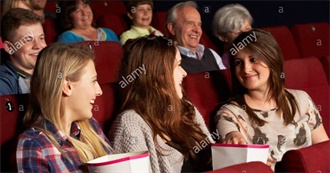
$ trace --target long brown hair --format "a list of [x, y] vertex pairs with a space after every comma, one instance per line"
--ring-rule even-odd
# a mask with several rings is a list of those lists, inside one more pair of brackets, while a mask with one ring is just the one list
[[[196, 114], [194, 107], [189, 101], [184, 92], [181, 100], [176, 91], [174, 83], [173, 75], [176, 52], [178, 51], [174, 43], [170, 40], [163, 37], [151, 36], [146, 36], [126, 45], [124, 49], [124, 55], [119, 79], [132, 74], [141, 67], [145, 67], [145, 74], [141, 73], [137, 78], [126, 85], [120, 85], [123, 91], [123, 102], [122, 111], [129, 109], [135, 110], [146, 122], [150, 127], [153, 133], [153, 138], [156, 143], [156, 135], [166, 140], [168, 136], [172, 141], [177, 144], [175, 148], [179, 151], [186, 157], [192, 156], [195, 159], [195, 154], [192, 149], [199, 142], [207, 137], [202, 131], [198, 124], [194, 121]], [[160, 155], [162, 151], [157, 151]]]
[[[259, 29], [253, 29], [248, 32], [244, 32], [239, 35], [234, 41], [230, 50], [237, 49], [237, 45], [240, 43], [245, 43], [249, 40], [249, 41], [242, 50], [246, 50], [263, 62], [267, 65], [270, 71], [270, 75], [268, 81], [268, 99], [274, 99], [278, 106], [277, 112], [282, 111], [283, 115], [284, 123], [287, 125], [293, 122], [293, 118], [295, 114], [299, 109], [296, 100], [292, 94], [285, 90], [284, 83], [285, 81], [283, 67], [284, 61], [281, 49], [274, 38], [269, 32]], [[234, 91], [234, 95], [239, 96], [234, 99], [241, 99], [244, 94], [247, 93], [247, 89], [238, 81], [237, 77], [234, 77], [233, 80]], [[237, 100], [243, 104], [250, 118], [255, 122], [260, 125], [266, 123], [254, 114], [252, 109], [243, 101]], [[230, 65], [232, 76], [236, 76], [235, 73], [235, 69], [234, 56], [236, 55], [231, 54], [230, 61]], [[255, 40], [249, 39], [253, 34], [256, 37]]]

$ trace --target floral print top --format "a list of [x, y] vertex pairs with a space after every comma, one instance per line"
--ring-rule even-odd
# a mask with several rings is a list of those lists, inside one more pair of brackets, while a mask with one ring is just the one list
[[240, 131], [243, 135], [248, 144], [267, 144], [270, 146], [269, 155], [272, 165], [271, 166], [274, 171], [274, 169], [276, 162], [281, 161], [283, 155], [286, 151], [306, 147], [312, 145], [311, 131], [315, 129], [322, 124], [322, 120], [317, 108], [310, 97], [306, 92], [298, 90], [286, 89], [295, 97], [300, 111], [297, 110], [294, 118], [294, 122], [287, 125], [284, 124], [282, 113], [279, 115], [276, 108], [268, 111], [254, 110], [253, 111], [259, 118], [267, 122], [262, 125], [259, 125], [250, 121], [248, 115], [244, 109], [245, 105], [238, 105], [236, 102], [224, 105], [218, 112], [216, 117], [217, 129], [220, 133], [221, 139], [225, 138], [226, 134], [233, 131]]

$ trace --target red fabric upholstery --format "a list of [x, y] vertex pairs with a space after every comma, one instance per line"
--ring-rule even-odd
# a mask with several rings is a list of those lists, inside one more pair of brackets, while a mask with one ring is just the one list
[[200, 39], [200, 44], [203, 44], [206, 48], [210, 48], [218, 53], [219, 53], [219, 50], [218, 49], [207, 35], [203, 30], [203, 33]]
[[0, 130], [1, 135], [0, 139], [1, 143], [1, 172], [17, 172], [16, 163], [16, 149], [18, 137], [19, 133], [22, 132], [22, 119], [26, 109], [27, 95], [5, 95], [0, 97], [0, 105], [1, 105], [0, 109], [1, 114], [0, 115], [0, 119], [1, 127], [0, 125], [1, 132]]
[[329, 136], [330, 132], [329, 110], [330, 106], [329, 97], [329, 86], [322, 66], [320, 62], [317, 58], [313, 57], [312, 58], [294, 59], [286, 60], [284, 64], [285, 78], [285, 85], [287, 88], [298, 89], [306, 91], [310, 96], [313, 100], [317, 107], [323, 119], [323, 125]]
[[43, 26], [45, 36], [45, 40], [47, 44], [50, 44], [56, 42], [58, 34], [55, 26], [55, 22], [54, 19], [49, 18], [45, 18], [45, 20]]
[[99, 122], [106, 135], [107, 135], [110, 128], [111, 123], [113, 119], [118, 112], [120, 108], [119, 96], [118, 89], [118, 85], [115, 83], [106, 83], [100, 85], [103, 93], [102, 95], [96, 98], [93, 109], [93, 115], [95, 119]]
[[326, 56], [322, 57], [318, 60], [320, 60], [322, 65], [328, 81], [329, 86], [330, 84], [330, 70], [329, 72], [330, 64], [330, 56]]
[[120, 14], [105, 14], [107, 15], [100, 16], [100, 17], [97, 22], [99, 27], [103, 27], [108, 28], [114, 31], [117, 36], [119, 36], [128, 29], [127, 23], [125, 20], [124, 15]]
[[94, 52], [95, 56], [95, 60], [94, 60], [98, 77], [98, 81], [100, 84], [116, 82], [118, 77], [118, 73], [123, 53], [123, 49], [121, 45], [119, 43], [111, 41], [88, 41], [84, 42], [74, 43], [85, 47], [87, 47], [92, 48]]
[[99, 18], [100, 17], [107, 14], [125, 14], [126, 12], [126, 8], [124, 2], [120, 1], [114, 1], [106, 0], [108, 1], [103, 0], [101, 1], [91, 1], [91, 5], [93, 10], [94, 19], [96, 22]]
[[290, 31], [287, 26], [282, 25], [280, 26], [276, 26], [272, 27], [262, 28], [263, 29], [270, 32], [276, 40], [280, 47], [282, 51], [285, 60], [286, 59], [290, 59], [299, 58], [301, 57], [298, 50], [297, 46], [293, 37]]
[[0, 49], [4, 48], [4, 47], [1, 37], [0, 38]]
[[273, 173], [272, 169], [267, 165], [261, 162], [247, 162], [249, 163], [244, 163], [231, 166], [223, 168], [216, 170], [205, 172], [206, 173]]
[[293, 35], [299, 50], [303, 58], [304, 57], [315, 56], [319, 57], [324, 56], [329, 56], [329, 24], [327, 23], [312, 23], [308, 24], [296, 24], [292, 26], [291, 31]]
[[330, 141], [326, 141], [326, 142], [319, 143], [308, 147], [297, 150], [293, 150], [286, 152], [283, 156], [282, 161], [277, 163], [276, 168], [276, 172], [306, 172], [310, 173], [314, 172], [317, 173], [330, 172], [330, 164], [329, 166], [330, 161], [329, 156], [330, 158]]
[[167, 12], [155, 12], [153, 15], [153, 17], [151, 25], [152, 26], [164, 34], [162, 35], [168, 35], [165, 24], [166, 20]]
[[217, 71], [204, 72], [193, 74], [189, 74], [184, 78], [183, 82], [183, 86], [185, 91], [192, 102], [198, 109], [204, 118], [206, 124], [209, 128], [211, 126], [210, 122], [213, 122], [213, 116], [219, 108], [219, 104], [225, 101], [229, 98], [230, 94], [231, 82], [231, 77], [230, 70], [221, 70]]
[[56, 0], [52, 1], [47, 1], [44, 11], [49, 12], [56, 13], [54, 12], [59, 12], [61, 11], [57, 11], [55, 10], [59, 10], [58, 5], [58, 1]]

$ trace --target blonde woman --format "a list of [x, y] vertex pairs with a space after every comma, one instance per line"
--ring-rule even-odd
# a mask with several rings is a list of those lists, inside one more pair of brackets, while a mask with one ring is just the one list
[[89, 160], [113, 153], [108, 140], [104, 135], [98, 122], [92, 116], [93, 103], [98, 96], [102, 95], [102, 91], [97, 81], [97, 76], [94, 65], [93, 58], [93, 54], [86, 50], [72, 45], [65, 45], [57, 43], [45, 48], [39, 55], [31, 81], [31, 87], [30, 100], [27, 112], [24, 118], [24, 123], [29, 127], [24, 133], [20, 135], [17, 150], [17, 164], [18, 172], [83, 172], [87, 171], [85, 164]]

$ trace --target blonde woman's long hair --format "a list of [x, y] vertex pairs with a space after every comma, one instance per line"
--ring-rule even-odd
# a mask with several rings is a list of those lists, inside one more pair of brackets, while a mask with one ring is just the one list
[[[89, 51], [83, 48], [72, 45], [56, 43], [45, 48], [39, 55], [36, 64], [34, 72], [31, 78], [31, 92], [30, 92], [28, 109], [24, 118], [24, 123], [29, 127], [34, 127], [44, 133], [59, 150], [66, 157], [70, 160], [64, 153], [62, 148], [57, 143], [52, 134], [47, 131], [45, 125], [45, 121], [47, 120], [54, 124], [57, 129], [64, 132], [64, 128], [60, 121], [61, 117], [62, 87], [66, 79], [75, 82], [79, 81], [82, 75], [84, 69], [90, 61], [93, 61], [94, 55]], [[84, 120], [76, 121], [81, 129], [80, 140], [75, 139], [69, 136], [68, 139], [77, 152], [80, 159], [83, 163], [95, 158], [103, 156], [108, 154], [107, 151], [112, 151], [108, 143], [106, 142], [95, 132], [88, 119]]]

